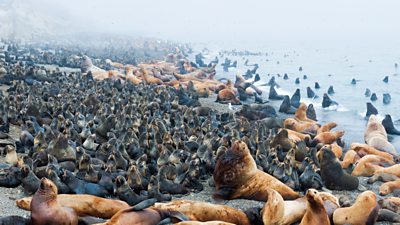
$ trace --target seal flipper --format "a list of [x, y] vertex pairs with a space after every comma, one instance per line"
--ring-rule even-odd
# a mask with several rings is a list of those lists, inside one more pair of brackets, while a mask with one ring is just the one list
[[158, 200], [154, 198], [150, 198], [150, 199], [145, 200], [135, 205], [136, 206], [131, 207], [129, 211], [139, 211], [150, 207], [154, 205], [157, 201]]
[[172, 222], [171, 218], [166, 218], [162, 220], [156, 225], [165, 225], [173, 223]]

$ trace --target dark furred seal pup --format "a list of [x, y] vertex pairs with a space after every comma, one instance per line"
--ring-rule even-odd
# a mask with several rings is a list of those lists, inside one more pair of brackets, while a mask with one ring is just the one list
[[319, 151], [322, 151], [322, 158], [320, 162], [321, 168], [321, 176], [323, 180], [326, 187], [333, 190], [354, 190], [358, 188], [359, 182], [358, 178], [348, 174], [343, 170], [339, 161], [333, 152], [329, 147], [325, 146]]
[[34, 225], [78, 225], [78, 217], [73, 209], [60, 206], [57, 200], [57, 187], [51, 181], [46, 178], [42, 178], [39, 189], [37, 191], [34, 195], [32, 199], [30, 207], [31, 211], [31, 224]]

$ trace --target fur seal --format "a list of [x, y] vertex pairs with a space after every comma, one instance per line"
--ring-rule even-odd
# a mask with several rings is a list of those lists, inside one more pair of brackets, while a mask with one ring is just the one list
[[381, 221], [389, 222], [394, 223], [399, 223], [400, 221], [400, 216], [399, 214], [394, 212], [387, 209], [380, 209], [379, 212], [377, 220], [378, 222]]
[[398, 154], [396, 149], [395, 148], [388, 140], [387, 134], [385, 129], [378, 119], [375, 115], [371, 115], [369, 118], [368, 123], [366, 129], [364, 133], [364, 139], [367, 144], [379, 150], [383, 151], [396, 155]]
[[300, 94], [300, 89], [296, 89], [295, 93], [294, 93], [290, 99], [290, 103], [293, 107], [298, 108], [300, 104], [301, 95]]
[[283, 100], [280, 106], [279, 111], [280, 112], [288, 114], [295, 114], [296, 110], [296, 108], [292, 106], [290, 100], [289, 96], [285, 95]]
[[355, 78], [354, 77], [351, 81], [351, 85], [356, 85], [356, 83], [357, 83]]
[[185, 215], [191, 220], [200, 221], [202, 222], [219, 220], [220, 221], [231, 223], [239, 225], [249, 225], [251, 224], [245, 213], [241, 211], [228, 206], [208, 203], [204, 202], [188, 200], [174, 200], [167, 203], [157, 203], [152, 207], [157, 209], [170, 211], [171, 210], [180, 212]]
[[320, 162], [321, 168], [321, 176], [327, 188], [335, 190], [354, 190], [358, 188], [359, 182], [358, 178], [348, 174], [343, 170], [339, 161], [334, 154], [331, 149], [325, 146], [319, 151], [322, 151], [322, 157]]
[[377, 219], [379, 207], [378, 206], [375, 193], [371, 191], [365, 191], [357, 197], [355, 202], [352, 206], [348, 207], [340, 208], [335, 211], [333, 215], [333, 221], [335, 225], [354, 224], [374, 224]]
[[92, 183], [81, 180], [75, 176], [71, 171], [65, 170], [62, 176], [61, 175], [61, 180], [69, 187], [72, 193], [79, 194], [89, 194], [94, 195], [100, 197], [105, 197], [109, 195], [109, 194], [105, 188], [95, 183]]
[[396, 135], [400, 135], [400, 131], [394, 127], [394, 125], [390, 114], [386, 114], [384, 119], [382, 120], [382, 124], [385, 129], [388, 135], [389, 134]]
[[321, 197], [315, 189], [308, 189], [306, 193], [307, 204], [307, 208], [306, 212], [301, 221], [300, 225], [310, 225], [317, 224], [326, 225], [330, 225], [330, 221], [324, 206], [324, 204]]
[[312, 120], [317, 121], [317, 119], [316, 112], [312, 103], [308, 105], [306, 113], [307, 117], [308, 118]]
[[181, 222], [175, 224], [177, 225], [233, 225], [235, 224], [231, 223], [220, 221], [209, 221], [205, 222], [193, 221], [185, 221]]
[[30, 206], [31, 212], [31, 224], [34, 225], [49, 224], [72, 225], [78, 225], [78, 217], [74, 210], [70, 208], [63, 207], [58, 203], [57, 198], [57, 188], [54, 183], [46, 178], [42, 178], [40, 182], [40, 187], [33, 196]]
[[216, 187], [216, 192], [213, 197], [227, 199], [244, 198], [262, 201], [266, 201], [266, 192], [267, 188], [271, 188], [279, 192], [284, 199], [294, 199], [299, 197], [300, 195], [274, 177], [258, 169], [256, 164], [247, 146], [244, 142], [237, 140], [233, 144], [230, 150], [218, 158], [213, 175], [213, 177]]
[[298, 76], [295, 80], [295, 84], [300, 84], [300, 78]]
[[389, 76], [385, 76], [383, 80], [384, 83], [388, 83], [389, 81]]
[[368, 102], [367, 105], [367, 110], [365, 118], [367, 119], [371, 116], [369, 115], [376, 115], [378, 114], [378, 110], [376, 108], [372, 103]]
[[318, 82], [315, 82], [314, 88], [316, 89], [320, 89], [320, 86]]
[[335, 92], [332, 85], [330, 86], [329, 87], [327, 92], [329, 95], [333, 95]]
[[307, 89], [307, 97], [310, 98], [314, 98], [318, 97], [312, 89], [308, 86]]
[[270, 89], [268, 99], [273, 100], [283, 100], [285, 96], [283, 95], [279, 95], [276, 91], [274, 86], [272, 86], [274, 85], [270, 86]]

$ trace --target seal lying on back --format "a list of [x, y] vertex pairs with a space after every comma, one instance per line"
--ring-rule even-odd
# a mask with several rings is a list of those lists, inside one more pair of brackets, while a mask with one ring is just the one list
[[261, 201], [267, 201], [267, 188], [271, 188], [279, 192], [284, 199], [295, 199], [299, 197], [299, 194], [274, 177], [258, 169], [254, 159], [253, 159], [247, 146], [244, 142], [237, 140], [233, 144], [230, 150], [229, 150], [219, 157], [213, 174], [213, 178], [216, 186], [216, 192], [213, 197], [225, 199], [246, 198]]
[[58, 203], [57, 198], [57, 187], [51, 181], [46, 178], [42, 178], [39, 188], [33, 196], [30, 207], [31, 209], [31, 225], [40, 225], [44, 224], [53, 225], [78, 225], [78, 217], [74, 210], [70, 208], [63, 207]]

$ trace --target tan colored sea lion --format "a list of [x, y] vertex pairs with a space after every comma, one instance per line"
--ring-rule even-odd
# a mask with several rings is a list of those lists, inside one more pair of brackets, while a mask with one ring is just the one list
[[331, 129], [335, 128], [337, 125], [337, 123], [333, 122], [329, 122], [323, 125], [317, 130], [317, 134], [324, 133], [322, 132], [327, 132], [331, 131]]
[[313, 146], [315, 146], [319, 143], [327, 144], [331, 144], [335, 142], [344, 135], [345, 131], [337, 131], [333, 132], [323, 132], [314, 137], [311, 144]]
[[239, 98], [236, 97], [236, 95], [232, 89], [224, 89], [220, 91], [219, 90], [217, 97], [217, 102], [226, 103], [230, 102], [232, 104], [239, 104], [240, 102]]
[[376, 116], [377, 115], [371, 115], [369, 118], [367, 126], [364, 135], [364, 139], [367, 144], [379, 150], [383, 151], [396, 155], [398, 154], [396, 149], [388, 140], [387, 134], [385, 129]]
[[[85, 216], [87, 215], [107, 219], [111, 218], [115, 214], [119, 211], [130, 207], [127, 203], [122, 201], [98, 197], [90, 195], [72, 194], [61, 194], [57, 196], [58, 203], [63, 207], [71, 208], [80, 216]], [[21, 199], [15, 200], [18, 207], [29, 211], [32, 197], [26, 197]]]
[[387, 198], [380, 200], [379, 203], [382, 208], [391, 210], [392, 211], [398, 213], [400, 213], [400, 198], [398, 197], [387, 197]]
[[354, 176], [372, 176], [376, 171], [379, 167], [372, 166], [375, 165], [380, 165], [383, 163], [389, 164], [393, 164], [394, 162], [392, 161], [377, 155], [366, 155], [356, 162], [356, 165], [352, 172], [353, 177]]
[[289, 225], [299, 221], [303, 218], [307, 208], [307, 202], [304, 198], [300, 198], [293, 200], [284, 201], [281, 195], [276, 191], [272, 189], [267, 189], [267, 195], [268, 200], [265, 204], [261, 212], [262, 220], [264, 225]]
[[307, 141], [311, 139], [310, 135], [306, 134], [303, 134], [289, 129], [285, 129], [287, 130], [289, 139], [290, 139], [296, 143], [301, 141], [303, 140], [307, 140]]
[[307, 105], [306, 104], [302, 102], [299, 106], [295, 113], [295, 119], [299, 121], [313, 123], [313, 124], [317, 124], [317, 122], [311, 119], [307, 118], [307, 114], [306, 113], [307, 109]]
[[5, 150], [6, 153], [5, 162], [11, 165], [17, 165], [18, 161], [18, 158], [17, 153], [15, 147], [11, 145], [7, 145], [4, 150]]
[[378, 213], [376, 195], [371, 191], [365, 191], [357, 197], [355, 202], [352, 206], [348, 207], [340, 208], [335, 211], [333, 215], [333, 221], [335, 225], [339, 225], [348, 224], [357, 225], [372, 224], [376, 221]]
[[157, 203], [152, 207], [161, 210], [168, 210], [177, 211], [187, 216], [190, 220], [203, 222], [210, 221], [222, 221], [239, 225], [250, 225], [250, 222], [245, 213], [241, 211], [228, 206], [223, 205], [213, 204], [205, 202], [186, 200], [174, 200], [167, 203]]
[[376, 169], [375, 174], [386, 173], [392, 174], [398, 176], [396, 177], [400, 177], [400, 164], [396, 164], [388, 167], [380, 167]]
[[31, 224], [34, 225], [50, 224], [67, 225], [78, 225], [78, 216], [73, 209], [61, 206], [57, 200], [57, 195], [58, 191], [56, 185], [51, 181], [46, 178], [42, 178], [39, 188], [33, 196], [30, 206], [31, 210]]
[[216, 187], [216, 192], [213, 197], [225, 199], [245, 198], [262, 201], [267, 201], [266, 193], [268, 188], [272, 188], [280, 193], [284, 199], [295, 199], [299, 197], [299, 194], [283, 183], [274, 177], [258, 169], [256, 164], [245, 142], [237, 140], [232, 145], [231, 149], [218, 158], [213, 175]]
[[356, 151], [352, 150], [348, 150], [344, 156], [343, 161], [341, 161], [341, 167], [344, 169], [348, 168], [351, 164], [353, 164], [358, 160], [361, 158], [358, 156]]
[[362, 157], [363, 156], [369, 154], [377, 155], [388, 159], [393, 161], [393, 155], [389, 154], [389, 153], [378, 150], [375, 148], [366, 144], [357, 143], [353, 143], [350, 145], [350, 149], [352, 149], [356, 151], [358, 155]]
[[394, 181], [391, 181], [383, 183], [380, 187], [379, 190], [380, 195], [386, 195], [391, 193], [395, 190], [400, 188], [400, 178]]
[[323, 225], [330, 225], [330, 221], [326, 211], [324, 205], [323, 201], [321, 197], [315, 189], [308, 189], [306, 193], [307, 204], [307, 208], [306, 212], [301, 221], [300, 225], [312, 225], [316, 224]]
[[291, 130], [303, 133], [316, 133], [319, 128], [320, 128], [319, 125], [313, 123], [307, 122], [300, 122], [292, 118], [286, 118], [284, 122], [284, 127]]

